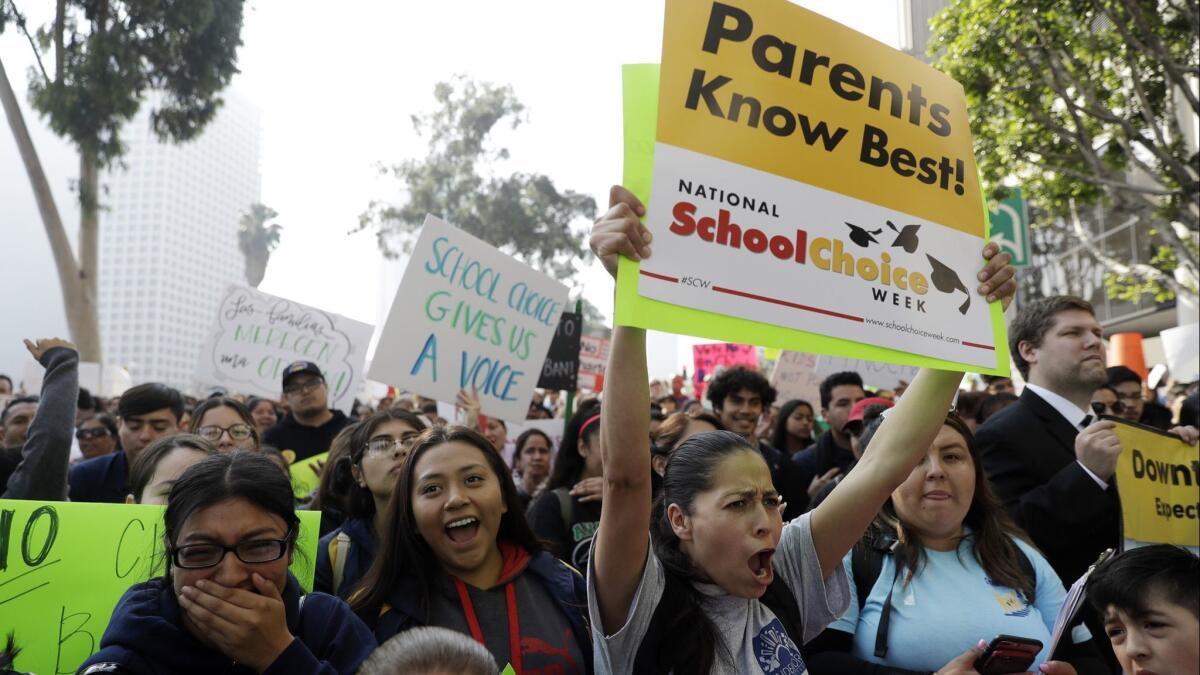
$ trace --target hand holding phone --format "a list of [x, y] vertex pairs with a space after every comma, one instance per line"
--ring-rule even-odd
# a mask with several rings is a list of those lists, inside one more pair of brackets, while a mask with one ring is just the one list
[[1002, 634], [995, 637], [984, 652], [975, 660], [974, 667], [978, 675], [1004, 675], [1027, 672], [1044, 645], [1039, 640]]

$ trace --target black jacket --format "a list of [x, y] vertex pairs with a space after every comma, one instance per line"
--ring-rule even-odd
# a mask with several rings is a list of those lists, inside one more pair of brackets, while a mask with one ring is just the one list
[[807, 490], [811, 477], [804, 474], [803, 470], [786, 453], [769, 445], [764, 441], [758, 441], [758, 449], [769, 468], [774, 486], [787, 505], [783, 516], [786, 521], [797, 517], [806, 511], [809, 499]]
[[263, 444], [272, 446], [282, 451], [292, 451], [295, 455], [292, 461], [299, 461], [328, 451], [333, 439], [342, 429], [351, 424], [351, 420], [341, 411], [334, 409], [330, 420], [319, 427], [313, 427], [302, 425], [289, 413], [274, 426], [267, 429], [263, 436]]
[[1047, 402], [1027, 387], [1018, 401], [992, 416], [977, 432], [976, 440], [985, 472], [1009, 513], [1030, 536], [1068, 588], [1106, 548], [1118, 548], [1121, 537], [1120, 503], [1115, 485], [1111, 479], [1107, 489], [1102, 489], [1076, 460], [1074, 444], [1078, 431]]

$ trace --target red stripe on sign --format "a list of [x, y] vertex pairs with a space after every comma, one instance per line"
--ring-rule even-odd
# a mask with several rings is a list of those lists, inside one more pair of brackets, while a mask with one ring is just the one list
[[799, 304], [779, 299], [717, 286], [713, 286], [714, 291], [747, 298], [800, 310], [836, 317], [862, 323], [865, 320], [861, 317]]
[[964, 340], [960, 342], [965, 346], [988, 350], [993, 351], [995, 350], [994, 346], [985, 345], [971, 342]]
[[678, 283], [679, 281], [677, 277], [672, 277], [643, 270], [639, 270], [640, 274], [646, 276], [657, 279], [674, 283]]

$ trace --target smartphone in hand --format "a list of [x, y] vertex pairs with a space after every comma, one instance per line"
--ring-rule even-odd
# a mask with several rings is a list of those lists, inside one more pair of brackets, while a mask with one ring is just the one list
[[1044, 645], [1039, 640], [1002, 634], [995, 637], [975, 662], [974, 669], [981, 675], [1004, 675], [1027, 672]]

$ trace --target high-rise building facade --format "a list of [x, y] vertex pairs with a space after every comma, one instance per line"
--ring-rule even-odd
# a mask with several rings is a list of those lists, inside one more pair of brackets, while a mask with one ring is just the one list
[[899, 18], [899, 35], [900, 49], [926, 63], [930, 63], [931, 59], [927, 52], [928, 44], [933, 34], [928, 23], [936, 14], [949, 5], [949, 0], [898, 0]]
[[127, 367], [134, 383], [157, 381], [185, 389], [191, 387], [199, 349], [211, 327], [220, 296], [228, 283], [244, 283], [244, 261], [237, 244], [239, 216], [260, 199], [261, 180], [259, 171], [260, 113], [253, 103], [233, 89], [223, 93], [225, 104], [196, 140], [177, 145], [160, 141], [150, 127], [149, 114], [156, 101], [150, 98], [123, 131], [128, 150], [120, 166], [102, 176], [100, 244], [100, 316], [105, 362]]

